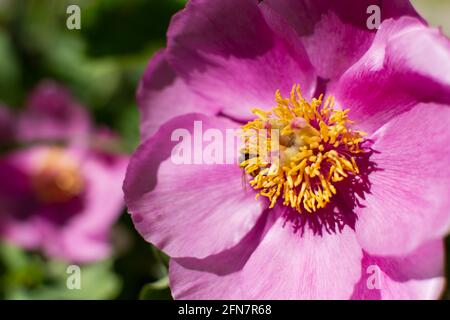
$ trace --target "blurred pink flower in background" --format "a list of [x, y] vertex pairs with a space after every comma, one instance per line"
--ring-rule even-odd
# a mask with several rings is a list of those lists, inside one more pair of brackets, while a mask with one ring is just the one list
[[[14, 135], [20, 147], [0, 157], [0, 178], [3, 182], [0, 187], [0, 236], [28, 249], [40, 249], [49, 256], [76, 262], [89, 262], [106, 258], [110, 252], [109, 236], [111, 228], [123, 209], [123, 196], [120, 186], [123, 179], [128, 157], [102, 145], [94, 142], [103, 139], [104, 133], [99, 133], [93, 126], [86, 110], [75, 101], [67, 90], [56, 83], [47, 81], [40, 84], [32, 93], [28, 101], [26, 109], [18, 116], [17, 125]], [[107, 139], [112, 144], [113, 140], [112, 136]]]

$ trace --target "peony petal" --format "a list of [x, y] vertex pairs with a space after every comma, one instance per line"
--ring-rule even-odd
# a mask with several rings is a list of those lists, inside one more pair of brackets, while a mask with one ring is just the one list
[[241, 274], [242, 291], [247, 293], [250, 299], [347, 299], [351, 296], [354, 286], [360, 277], [360, 263], [362, 256], [362, 251], [352, 230], [348, 227], [344, 227], [342, 231], [335, 233], [324, 233], [320, 235], [314, 235], [310, 228], [305, 228], [303, 233], [294, 231], [289, 223], [284, 224], [284, 219], [280, 218], [268, 232], [258, 247], [247, 262]]
[[[192, 257], [201, 258], [217, 253], [233, 246], [240, 241], [254, 225], [262, 210], [262, 202], [254, 199], [255, 193], [250, 188], [244, 189], [242, 178], [242, 171], [237, 164], [234, 157], [234, 164], [205, 164], [202, 160], [200, 164], [175, 164], [170, 155], [173, 148], [177, 145], [178, 141], [170, 141], [175, 129], [185, 129], [194, 140], [202, 137], [202, 133], [209, 129], [213, 129], [225, 138], [225, 129], [236, 129], [236, 124], [225, 119], [217, 118], [209, 118], [203, 115], [192, 114], [174, 118], [160, 128], [158, 132], [140, 146], [131, 159], [124, 184], [125, 199], [137, 229], [146, 240], [154, 244], [172, 257]], [[236, 148], [222, 141], [227, 154], [235, 154]], [[193, 150], [192, 155], [198, 157], [200, 149], [209, 143], [199, 141], [200, 145]], [[202, 128], [196, 127], [201, 122]]]
[[371, 14], [367, 12], [369, 6], [376, 5], [380, 8], [381, 20], [404, 15], [418, 16], [408, 0], [393, 0], [387, 1], [377, 0], [342, 0], [338, 1], [332, 0], [266, 0], [262, 2], [262, 7], [267, 6], [284, 18], [296, 31], [308, 54], [310, 60], [319, 76], [325, 79], [336, 79], [360, 58], [370, 46], [375, 35], [376, 29], [370, 30], [367, 26], [367, 21]]
[[156, 132], [160, 125], [164, 123], [171, 118], [177, 116], [184, 114], [197, 112], [211, 115], [216, 114], [219, 108], [199, 95], [193, 92], [181, 78], [177, 76], [175, 72], [166, 60], [165, 50], [161, 50], [154, 55], [147, 67], [138, 87], [137, 94], [137, 99], [141, 116], [141, 122], [140, 126], [141, 136], [141, 140], [144, 141]]
[[[300, 42], [293, 41], [290, 28], [278, 26], [278, 30], [273, 30], [268, 24], [265, 17], [258, 8], [256, 0], [193, 0], [188, 3], [185, 9], [173, 17], [168, 33], [168, 42], [167, 57], [170, 63], [197, 93], [210, 98], [220, 106], [223, 113], [233, 118], [242, 120], [252, 117], [250, 110], [255, 107], [268, 108], [273, 105], [275, 92], [279, 88], [283, 94], [288, 94], [295, 83], [301, 84], [305, 96], [311, 96], [314, 90], [316, 79], [303, 47]], [[284, 34], [279, 34], [280, 29], [284, 30]]]
[[450, 192], [450, 168], [448, 164], [450, 157], [450, 133], [448, 129], [450, 124], [450, 108], [444, 105], [430, 104], [419, 104], [414, 109], [397, 117], [378, 130], [371, 138], [374, 142], [372, 147], [375, 151], [370, 160], [374, 162], [377, 168], [369, 177], [371, 185], [370, 190], [363, 202], [364, 207], [358, 213], [358, 219], [356, 223], [356, 233], [363, 248], [371, 254], [382, 255], [404, 255], [412, 251], [425, 240], [441, 238], [449, 231], [450, 223], [450, 201], [448, 196]]
[[35, 248], [39, 246], [41, 242], [43, 230], [38, 227], [40, 217], [33, 217], [32, 213], [36, 210], [36, 205], [34, 199], [34, 193], [29, 178], [29, 169], [36, 154], [40, 150], [33, 148], [25, 150], [18, 150], [0, 158], [0, 180], [9, 182], [0, 184], [0, 233], [3, 238], [15, 243], [26, 248]]
[[390, 20], [383, 23], [371, 47], [366, 54], [343, 75], [332, 91], [340, 105], [351, 110], [350, 114], [351, 118], [357, 121], [358, 128], [371, 133], [397, 115], [409, 110], [420, 102], [450, 103], [450, 41], [437, 30], [429, 28], [416, 19], [410, 18], [402, 18], [398, 20]]
[[171, 259], [170, 263], [169, 272], [170, 286], [172, 294], [175, 299], [247, 299], [246, 291], [241, 290], [241, 285], [240, 275], [243, 267], [252, 253], [258, 245], [267, 230], [273, 225], [274, 219], [269, 219], [268, 215], [271, 211], [266, 211], [259, 219], [252, 230], [234, 247], [215, 255], [210, 256], [204, 259], [185, 258]]
[[79, 105], [70, 94], [70, 92], [60, 85], [51, 81], [44, 81], [36, 87], [30, 96], [27, 103], [27, 108], [19, 118], [17, 131], [18, 139], [23, 141], [50, 140], [68, 140], [77, 142], [84, 139], [89, 132], [91, 125], [88, 113], [83, 106]]
[[372, 256], [365, 252], [362, 261], [361, 278], [356, 287], [351, 299], [390, 300], [397, 300], [401, 299], [412, 300], [420, 300], [439, 299], [445, 285], [444, 268], [444, 248], [442, 240], [433, 240], [421, 246], [413, 253], [401, 258]]

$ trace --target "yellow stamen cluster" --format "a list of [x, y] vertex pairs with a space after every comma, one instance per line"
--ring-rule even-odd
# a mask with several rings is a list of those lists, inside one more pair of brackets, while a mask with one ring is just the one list
[[252, 110], [257, 118], [243, 126], [244, 146], [240, 153], [245, 156], [239, 164], [252, 178], [250, 184], [254, 189], [259, 191], [256, 197], [263, 196], [269, 198], [272, 209], [280, 196], [283, 200], [283, 204], [294, 208], [300, 213], [303, 208], [309, 212], [313, 212], [325, 207], [336, 192], [335, 183], [343, 180], [351, 175], [358, 175], [359, 169], [354, 158], [358, 154], [364, 152], [360, 147], [365, 132], [353, 130], [352, 126], [353, 122], [348, 118], [349, 109], [344, 110], [334, 109], [334, 97], [328, 97], [322, 106], [323, 95], [309, 102], [304, 99], [298, 85], [294, 85], [289, 98], [282, 98], [280, 91], [276, 92], [275, 98], [277, 105], [269, 111], [258, 109]]
[[74, 162], [72, 158], [67, 155], [64, 151], [58, 148], [52, 148], [44, 153], [41, 158], [38, 159], [38, 166], [32, 176], [32, 183], [38, 199], [46, 203], [57, 203], [67, 201], [81, 193], [84, 186], [84, 182], [79, 172], [79, 168]]

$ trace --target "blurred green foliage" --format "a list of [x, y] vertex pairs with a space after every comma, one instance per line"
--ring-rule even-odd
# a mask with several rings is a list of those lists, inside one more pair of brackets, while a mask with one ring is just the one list
[[68, 289], [66, 283], [68, 276], [67, 269], [69, 265], [67, 262], [57, 261], [46, 261], [40, 256], [36, 254], [28, 254], [20, 249], [9, 244], [3, 243], [0, 247], [0, 256], [2, 260], [4, 269], [0, 278], [3, 298], [8, 299], [103, 299], [114, 298], [121, 286], [120, 279], [112, 270], [112, 260], [107, 260], [81, 267], [81, 274], [80, 289]]

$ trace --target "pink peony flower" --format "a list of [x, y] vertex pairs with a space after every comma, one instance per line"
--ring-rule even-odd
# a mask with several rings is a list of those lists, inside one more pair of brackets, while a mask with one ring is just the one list
[[[443, 238], [450, 228], [450, 171], [448, 164], [450, 157], [450, 41], [437, 30], [428, 27], [407, 1], [258, 0], [192, 0], [170, 23], [167, 48], [154, 55], [136, 93], [142, 116], [141, 131], [142, 143], [131, 158], [124, 184], [125, 200], [137, 229], [144, 238], [171, 256], [169, 274], [172, 293], [176, 299], [437, 299], [443, 288]], [[181, 142], [190, 146], [189, 139], [179, 142], [177, 132], [190, 133], [195, 141], [199, 123], [203, 130], [199, 141], [203, 154], [215, 141], [205, 138], [209, 129], [226, 133], [228, 129], [242, 127], [244, 137], [253, 130], [278, 143], [278, 149], [269, 148], [270, 154], [276, 151], [279, 156], [273, 158], [251, 148], [256, 136], [248, 135], [239, 149], [241, 159], [232, 165], [225, 161], [198, 164], [203, 155], [194, 147], [189, 157], [194, 164], [177, 164], [173, 156], [179, 155]], [[382, 24], [378, 30], [369, 30], [366, 25], [368, 6], [375, 4], [381, 8]], [[225, 155], [236, 149], [222, 141]], [[276, 129], [280, 137], [266, 133], [264, 129]]]
[[[75, 116], [87, 114], [73, 99], [64, 88], [54, 83], [43, 83], [32, 94], [32, 107], [19, 116], [18, 142], [28, 142], [37, 139], [39, 143], [24, 146], [20, 149], [14, 150], [0, 157], [0, 180], [7, 182], [0, 185], [0, 237], [29, 249], [40, 249], [48, 256], [82, 263], [96, 261], [107, 257], [110, 252], [109, 231], [124, 208], [123, 197], [120, 185], [124, 175], [128, 157], [92, 146], [88, 141], [96, 139], [97, 134], [87, 131], [92, 127], [89, 118]], [[68, 136], [61, 122], [72, 132], [74, 136]], [[77, 127], [81, 118], [83, 118], [82, 125]]]

